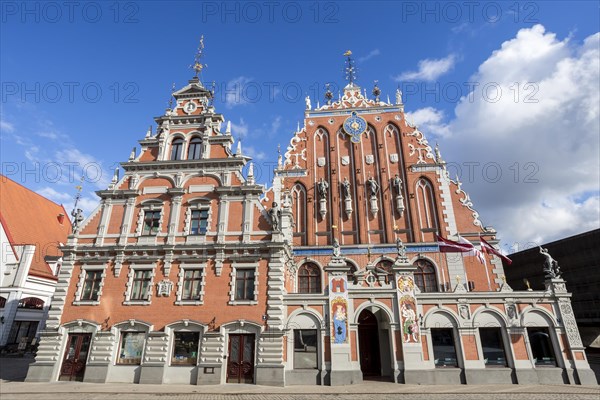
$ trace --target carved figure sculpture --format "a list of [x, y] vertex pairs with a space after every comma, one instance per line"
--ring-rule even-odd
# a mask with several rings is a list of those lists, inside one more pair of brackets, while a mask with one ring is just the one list
[[321, 199], [325, 199], [327, 196], [329, 185], [323, 178], [320, 178], [319, 182], [317, 184], [317, 188], [319, 196]]

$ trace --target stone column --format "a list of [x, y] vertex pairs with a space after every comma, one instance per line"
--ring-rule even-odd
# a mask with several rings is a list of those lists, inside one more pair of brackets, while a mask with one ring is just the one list
[[399, 328], [400, 332], [403, 358], [403, 365], [404, 371], [395, 376], [396, 382], [402, 382], [409, 383], [414, 381], [419, 382], [420, 380], [415, 375], [422, 374], [418, 371], [428, 368], [428, 364], [423, 362], [420, 325], [419, 317], [422, 313], [418, 306], [415, 294], [414, 272], [417, 268], [411, 264], [406, 256], [403, 245], [399, 250], [399, 254], [392, 267], [395, 274], [396, 284], [396, 298], [398, 313]]
[[348, 290], [347, 273], [351, 270], [344, 259], [338, 256], [334, 256], [325, 269], [328, 275], [328, 289], [329, 297], [327, 314], [329, 322], [329, 334], [331, 342], [330, 349], [331, 370], [329, 376], [329, 382], [331, 386], [337, 386], [358, 383], [362, 383], [362, 373], [360, 369], [360, 362], [352, 360], [352, 336], [350, 331], [351, 307], [348, 296]]
[[595, 385], [597, 384], [594, 372], [590, 368], [581, 339], [571, 304], [570, 299], [571, 294], [567, 292], [565, 281], [558, 276], [557, 278], [547, 279], [545, 281], [546, 292], [549, 292], [556, 301], [558, 310], [556, 311], [560, 327], [566, 332], [567, 344], [568, 348], [564, 349], [569, 356], [569, 359], [565, 359], [564, 362], [571, 382], [586, 385]]

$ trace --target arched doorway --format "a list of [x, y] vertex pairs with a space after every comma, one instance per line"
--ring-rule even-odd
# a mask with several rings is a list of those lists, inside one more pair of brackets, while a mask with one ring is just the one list
[[360, 352], [360, 364], [364, 379], [368, 379], [371, 377], [381, 377], [381, 372], [380, 351], [378, 321], [377, 317], [370, 311], [365, 309], [360, 314], [358, 318], [359, 354]]

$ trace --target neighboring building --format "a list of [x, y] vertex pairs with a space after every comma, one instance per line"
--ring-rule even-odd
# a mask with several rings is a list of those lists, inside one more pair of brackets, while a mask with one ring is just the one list
[[379, 101], [379, 89], [373, 89], [375, 99], [367, 99], [353, 81], [352, 66], [349, 58], [350, 80], [338, 102], [328, 90], [325, 105], [314, 109], [307, 98], [303, 127], [294, 133], [284, 158], [280, 156], [271, 190], [255, 184], [254, 171], [239, 142], [235, 145], [229, 126], [222, 131], [223, 116], [212, 107], [212, 92], [196, 77], [173, 95], [177, 104], [157, 119], [156, 135], [150, 129], [123, 166], [124, 177], [115, 176], [107, 190], [98, 191], [102, 203], [68, 239], [56, 293], [35, 363], [30, 368], [27, 381], [78, 380], [93, 382], [188, 383], [198, 384], [251, 383], [271, 385], [300, 384], [351, 384], [372, 377], [402, 383], [594, 383], [574, 320], [563, 280], [548, 280], [548, 291], [514, 292], [504, 283], [502, 261], [487, 254], [485, 267], [474, 256], [440, 252], [434, 233], [456, 238], [457, 233], [477, 243], [481, 234], [496, 245], [495, 231], [483, 227], [460, 183], [450, 180], [443, 160], [417, 128], [407, 123], [400, 92], [394, 103]]
[[63, 207], [26, 188], [4, 176], [0, 175], [0, 344], [2, 351], [12, 352], [25, 349], [32, 344], [44, 327], [45, 321], [57, 280], [57, 276], [62, 260], [62, 254], [59, 247], [65, 243], [70, 232], [70, 222]]
[[[600, 371], [600, 245], [600, 228], [591, 231], [542, 245], [559, 263], [569, 290], [572, 294], [571, 301], [577, 325], [581, 334], [583, 344], [589, 357], [595, 359], [599, 375]], [[527, 290], [526, 280], [532, 289], [536, 290], [544, 288], [544, 278], [541, 265], [543, 258], [539, 251], [539, 246], [515, 253], [510, 256], [513, 262], [506, 270], [507, 281], [514, 289]]]

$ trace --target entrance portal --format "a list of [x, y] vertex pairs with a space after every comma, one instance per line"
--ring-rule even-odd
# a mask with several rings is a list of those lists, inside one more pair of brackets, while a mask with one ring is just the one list
[[74, 380], [79, 381], [83, 381], [87, 358], [88, 353], [91, 340], [91, 333], [78, 333], [76, 334], [69, 334], [68, 341], [59, 378], [62, 381], [69, 381]]
[[229, 334], [229, 340], [227, 366], [227, 383], [254, 383], [254, 352], [255, 334]]
[[363, 310], [359, 316], [358, 321], [358, 329], [361, 370], [365, 378], [372, 377], [377, 377], [381, 376], [380, 348], [379, 343], [379, 335], [378, 322], [376, 317], [370, 310]]

